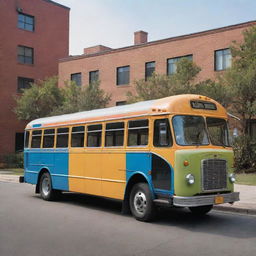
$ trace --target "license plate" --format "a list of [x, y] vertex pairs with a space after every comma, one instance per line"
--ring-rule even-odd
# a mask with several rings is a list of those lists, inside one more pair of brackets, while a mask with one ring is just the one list
[[215, 199], [215, 204], [220, 204], [224, 203], [224, 197], [222, 196], [216, 196]]

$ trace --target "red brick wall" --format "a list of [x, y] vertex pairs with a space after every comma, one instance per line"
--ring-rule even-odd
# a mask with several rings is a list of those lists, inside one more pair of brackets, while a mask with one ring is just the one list
[[[87, 86], [89, 78], [89, 71], [95, 70], [99, 70], [99, 74], [101, 82], [101, 87], [106, 91], [112, 94], [112, 100], [110, 105], [115, 105], [116, 101], [125, 101], [127, 91], [134, 91], [133, 83], [135, 79], [143, 79], [145, 76], [145, 62], [156, 61], [156, 72], [166, 74], [167, 70], [167, 59], [175, 57], [193, 54], [193, 61], [202, 68], [198, 78], [199, 80], [210, 78], [214, 79], [219, 72], [214, 71], [214, 51], [220, 49], [228, 48], [234, 40], [241, 42], [243, 38], [242, 33], [243, 30], [256, 23], [256, 22], [248, 22], [248, 23], [210, 31], [184, 36], [151, 42], [142, 46], [137, 46], [118, 49], [100, 55], [82, 56], [78, 58], [68, 58], [59, 62], [59, 86], [63, 86], [65, 81], [70, 79], [70, 73], [82, 72], [82, 84]], [[122, 66], [126, 66], [130, 64], [130, 84], [116, 86], [116, 68]]]
[[[13, 111], [15, 104], [13, 97], [17, 94], [17, 78], [18, 76], [36, 79], [42, 79], [53, 75], [57, 75], [58, 69], [58, 59], [68, 56], [69, 38], [69, 9], [61, 7], [43, 0], [0, 0], [0, 21], [1, 25], [0, 42], [0, 120], [0, 155], [8, 153], [14, 152], [15, 148], [15, 133], [24, 131], [25, 122], [18, 122]], [[16, 10], [17, 7], [22, 8], [23, 13], [31, 15], [35, 17], [35, 31], [32, 32], [20, 29], [17, 26], [18, 14]], [[22, 45], [34, 48], [34, 65], [20, 64], [17, 61], [17, 45]]]

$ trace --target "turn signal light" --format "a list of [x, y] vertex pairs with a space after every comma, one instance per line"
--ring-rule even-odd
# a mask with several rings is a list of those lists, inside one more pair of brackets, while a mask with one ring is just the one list
[[188, 166], [189, 164], [189, 163], [186, 159], [183, 164], [185, 165], [183, 166]]

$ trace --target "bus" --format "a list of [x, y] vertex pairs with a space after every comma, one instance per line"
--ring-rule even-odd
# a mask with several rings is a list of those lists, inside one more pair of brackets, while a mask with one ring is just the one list
[[144, 221], [149, 221], [153, 219], [159, 206], [174, 207], [188, 207], [192, 213], [200, 215], [208, 213], [215, 204], [232, 203], [239, 200], [239, 192], [234, 192], [234, 181], [235, 183], [233, 152], [230, 144], [227, 120], [228, 116], [226, 111], [222, 105], [207, 97], [199, 95], [188, 94], [174, 96], [126, 105], [62, 115], [37, 119], [28, 123], [25, 129], [24, 164], [24, 182], [36, 185], [34, 190], [45, 200], [55, 200], [60, 193], [65, 191], [83, 193], [122, 201], [122, 208], [124, 212], [130, 211], [137, 220]]

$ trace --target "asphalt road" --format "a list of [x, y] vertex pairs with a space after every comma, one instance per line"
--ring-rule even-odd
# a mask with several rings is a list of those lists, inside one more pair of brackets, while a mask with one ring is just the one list
[[222, 256], [231, 255], [256, 256], [256, 217], [213, 211], [207, 216], [200, 218], [193, 217], [186, 209], [176, 209], [160, 212], [158, 220], [153, 223], [146, 223], [138, 222], [130, 216], [120, 214], [121, 206], [119, 202], [77, 194], [67, 194], [58, 202], [48, 202], [41, 200], [34, 192], [33, 185], [0, 182], [0, 256], [7, 256], [15, 255], [24, 256], [39, 256], [43, 255], [52, 256], [75, 256], [84, 255], [92, 256], [137, 255], [141, 256], [148, 255], [160, 256], [164, 255], [181, 256], [213, 256], [218, 255]]

